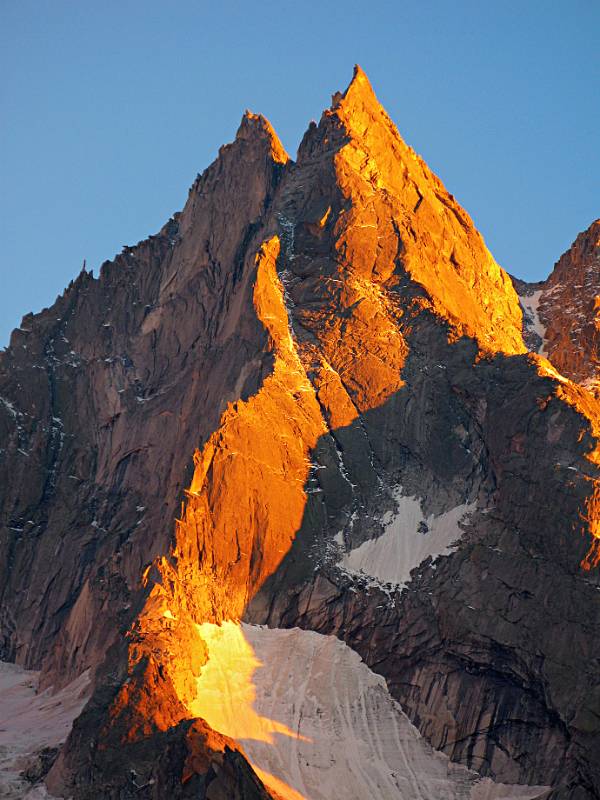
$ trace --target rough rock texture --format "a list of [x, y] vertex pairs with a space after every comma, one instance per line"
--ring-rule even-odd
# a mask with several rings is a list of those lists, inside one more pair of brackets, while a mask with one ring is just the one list
[[[453, 759], [497, 781], [553, 787], [552, 798], [600, 798], [600, 626], [598, 445], [600, 408], [595, 398], [523, 343], [521, 307], [510, 278], [496, 265], [468, 216], [398, 134], [359, 68], [349, 87], [305, 134], [295, 164], [286, 155], [266, 120], [247, 113], [236, 138], [193, 185], [186, 207], [156, 235], [103, 266], [98, 280], [84, 272], [50, 310], [25, 318], [0, 361], [0, 569], [2, 657], [42, 670], [47, 685], [63, 685], [89, 667], [95, 669], [95, 692], [49, 774], [50, 789], [76, 797], [275, 797], [262, 785], [235, 744], [193, 717], [198, 680], [208, 655], [197, 626], [233, 618], [339, 635], [386, 683], [426, 739]], [[366, 542], [376, 542], [402, 513], [404, 496], [417, 499], [424, 515], [417, 533], [432, 536], [426, 521], [468, 507], [451, 554], [417, 563], [405, 588], [343, 569], [344, 557]]]
[[129, 624], [129, 590], [139, 584], [143, 568], [154, 555], [167, 552], [182, 492], [189, 482], [193, 451], [217, 426], [226, 402], [254, 393], [270, 366], [265, 333], [252, 312], [248, 274], [241, 267], [255, 227], [270, 202], [285, 158], [265, 119], [246, 115], [234, 143], [222, 149], [216, 162], [193, 184], [186, 207], [155, 236], [103, 265], [99, 280], [84, 271], [50, 310], [25, 317], [0, 360], [0, 484], [3, 488], [0, 576], [2, 627], [0, 655], [31, 668], [43, 667], [63, 682], [98, 661], [123, 624]]
[[549, 358], [560, 373], [573, 380], [584, 384], [593, 391], [597, 391], [600, 381], [600, 220], [594, 221], [587, 230], [579, 234], [570, 249], [558, 260], [546, 281], [530, 284], [513, 279], [526, 312], [534, 297], [534, 307], [525, 317], [526, 330], [533, 331], [534, 338], [528, 343], [535, 352], [542, 352]]
[[194, 183], [184, 211], [171, 219], [160, 233], [104, 265], [97, 280], [84, 271], [50, 310], [26, 317], [0, 360], [0, 417], [2, 524], [0, 535], [1, 656], [31, 668], [42, 668], [46, 684], [63, 685], [88, 667], [98, 667], [110, 646], [130, 627], [140, 604], [136, 599], [145, 565], [157, 555], [168, 552], [175, 517], [191, 473], [194, 448], [214, 430], [228, 401], [253, 394], [272, 365], [264, 330], [252, 312], [250, 278], [242, 267], [258, 221], [268, 208], [286, 158], [266, 119], [246, 114], [233, 144], [222, 148], [216, 162]]
[[[67, 744], [50, 773], [47, 783], [50, 793], [90, 800], [100, 797], [110, 800], [127, 800], [141, 797], [157, 800], [167, 797], [215, 800], [271, 800], [274, 796], [266, 790], [248, 763], [240, 746], [213, 730], [202, 719], [192, 720], [185, 714], [173, 691], [170, 697], [159, 667], [150, 657], [128, 675], [103, 674], [98, 689], [82, 714], [75, 722]], [[111, 712], [106, 719], [107, 706]]]

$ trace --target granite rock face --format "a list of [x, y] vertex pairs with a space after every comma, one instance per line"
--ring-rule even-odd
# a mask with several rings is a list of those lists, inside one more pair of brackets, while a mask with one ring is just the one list
[[195, 182], [183, 213], [175, 215], [158, 234], [103, 265], [99, 280], [84, 271], [48, 311], [26, 317], [1, 359], [0, 427], [2, 439], [2, 657], [33, 668], [43, 668], [62, 682], [98, 661], [123, 624], [128, 625], [131, 587], [138, 585], [145, 565], [156, 555], [168, 552], [173, 523], [190, 476], [194, 447], [218, 427], [220, 415], [229, 401], [254, 393], [270, 363], [264, 331], [248, 306], [250, 277], [241, 268], [256, 225], [268, 206], [281, 172], [283, 155], [273, 152], [273, 137], [267, 122], [249, 115], [244, 118], [235, 142], [223, 148], [216, 162]]
[[[433, 748], [495, 782], [546, 787], [551, 798], [600, 798], [599, 402], [584, 383], [593, 377], [595, 306], [581, 306], [582, 329], [566, 332], [567, 295], [576, 304], [575, 271], [592, 298], [598, 223], [579, 239], [540, 287], [515, 282], [496, 264], [467, 214], [399, 135], [358, 67], [350, 85], [305, 135], [293, 163], [264, 118], [246, 113], [236, 138], [193, 185], [186, 206], [158, 234], [103, 265], [98, 280], [84, 271], [50, 310], [26, 317], [0, 360], [0, 522], [1, 657], [42, 671], [44, 685], [62, 686], [91, 667], [95, 691], [46, 779], [53, 794], [77, 797], [299, 797], [299, 792], [253, 770], [240, 745], [193, 716], [198, 680], [209, 657], [200, 626], [238, 619], [274, 627], [301, 627], [341, 638], [386, 680], [390, 692]], [[528, 299], [533, 301], [549, 345], [542, 356]]]
[[586, 231], [579, 234], [569, 250], [560, 257], [546, 281], [531, 283], [515, 280], [515, 284], [525, 311], [525, 335], [531, 348], [547, 356], [560, 373], [596, 392], [599, 384], [600, 276], [600, 220], [595, 220]]

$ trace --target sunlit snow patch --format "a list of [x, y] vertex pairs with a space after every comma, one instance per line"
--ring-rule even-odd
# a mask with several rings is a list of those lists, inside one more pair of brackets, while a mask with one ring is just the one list
[[410, 579], [410, 572], [429, 556], [433, 558], [449, 553], [453, 544], [463, 535], [459, 523], [467, 517], [475, 508], [475, 504], [462, 504], [438, 516], [424, 517], [418, 498], [403, 496], [396, 494], [397, 513], [384, 518], [385, 532], [379, 537], [367, 541], [344, 555], [337, 564], [348, 573], [365, 575], [383, 583], [390, 583], [403, 587]]
[[526, 800], [538, 797], [543, 787], [503, 786], [479, 777], [433, 750], [421, 737], [389, 693], [384, 679], [372, 672], [354, 651], [336, 638], [298, 629], [283, 630], [226, 622], [222, 626], [203, 624], [198, 629], [208, 646], [209, 659], [198, 681], [198, 698], [190, 711], [204, 718], [214, 729], [239, 740], [259, 777], [285, 800], [329, 800], [336, 797], [352, 800], [379, 798], [386, 800]]

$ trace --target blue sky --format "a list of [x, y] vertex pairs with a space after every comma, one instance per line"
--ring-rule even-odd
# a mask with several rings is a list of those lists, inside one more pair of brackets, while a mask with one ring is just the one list
[[543, 278], [579, 231], [600, 215], [600, 4], [596, 0], [473, 2], [377, 2], [327, 2], [163, 0], [51, 0], [0, 0], [0, 234], [0, 347], [25, 313], [49, 305], [80, 269], [83, 259], [95, 269], [122, 249], [154, 232], [183, 204], [193, 178], [213, 160], [220, 145], [232, 139], [245, 107], [268, 116], [292, 157], [309, 120], [318, 118], [333, 92], [348, 85], [355, 61], [360, 63], [405, 140], [420, 153], [475, 220], [497, 260], [509, 271], [532, 280]]

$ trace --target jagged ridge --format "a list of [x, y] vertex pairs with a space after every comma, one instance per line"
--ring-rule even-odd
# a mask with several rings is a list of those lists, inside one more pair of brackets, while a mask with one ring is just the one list
[[[593, 668], [598, 638], [588, 610], [597, 606], [597, 576], [581, 569], [595, 531], [596, 403], [592, 397], [561, 382], [543, 362], [524, 353], [519, 303], [508, 277], [494, 262], [468, 217], [400, 137], [378, 102], [363, 72], [356, 69], [351, 86], [304, 136], [296, 163], [290, 162], [265, 118], [246, 113], [236, 139], [193, 186], [186, 206], [157, 236], [104, 266], [98, 282], [84, 274], [53, 309], [28, 321], [1, 362], [6, 492], [2, 541], [4, 654], [30, 666], [43, 666], [46, 682], [63, 681], [102, 661], [94, 696], [51, 773], [51, 785], [76, 797], [185, 795], [190, 789], [209, 797], [224, 746], [203, 732], [199, 758], [155, 762], [152, 754], [166, 742], [179, 753], [188, 752], [190, 707], [206, 655], [196, 625], [240, 616], [278, 626], [303, 626], [342, 637], [378, 672], [428, 739], [453, 758], [501, 781], [555, 785], [557, 796], [597, 796], [596, 700]], [[380, 537], [406, 494], [417, 498], [427, 519], [466, 504], [475, 509], [455, 553], [417, 565], [407, 589], [355, 579], [338, 566], [343, 554]], [[250, 782], [257, 797], [265, 792], [243, 758], [225, 780], [231, 792]], [[69, 557], [47, 569], [47, 555], [58, 544]], [[108, 777], [106, 757], [120, 751]], [[60, 419], [60, 435], [42, 421]], [[172, 517], [183, 499], [174, 539]], [[134, 763], [139, 774], [133, 783], [126, 764]], [[565, 616], [571, 621], [568, 634], [558, 628]]]

